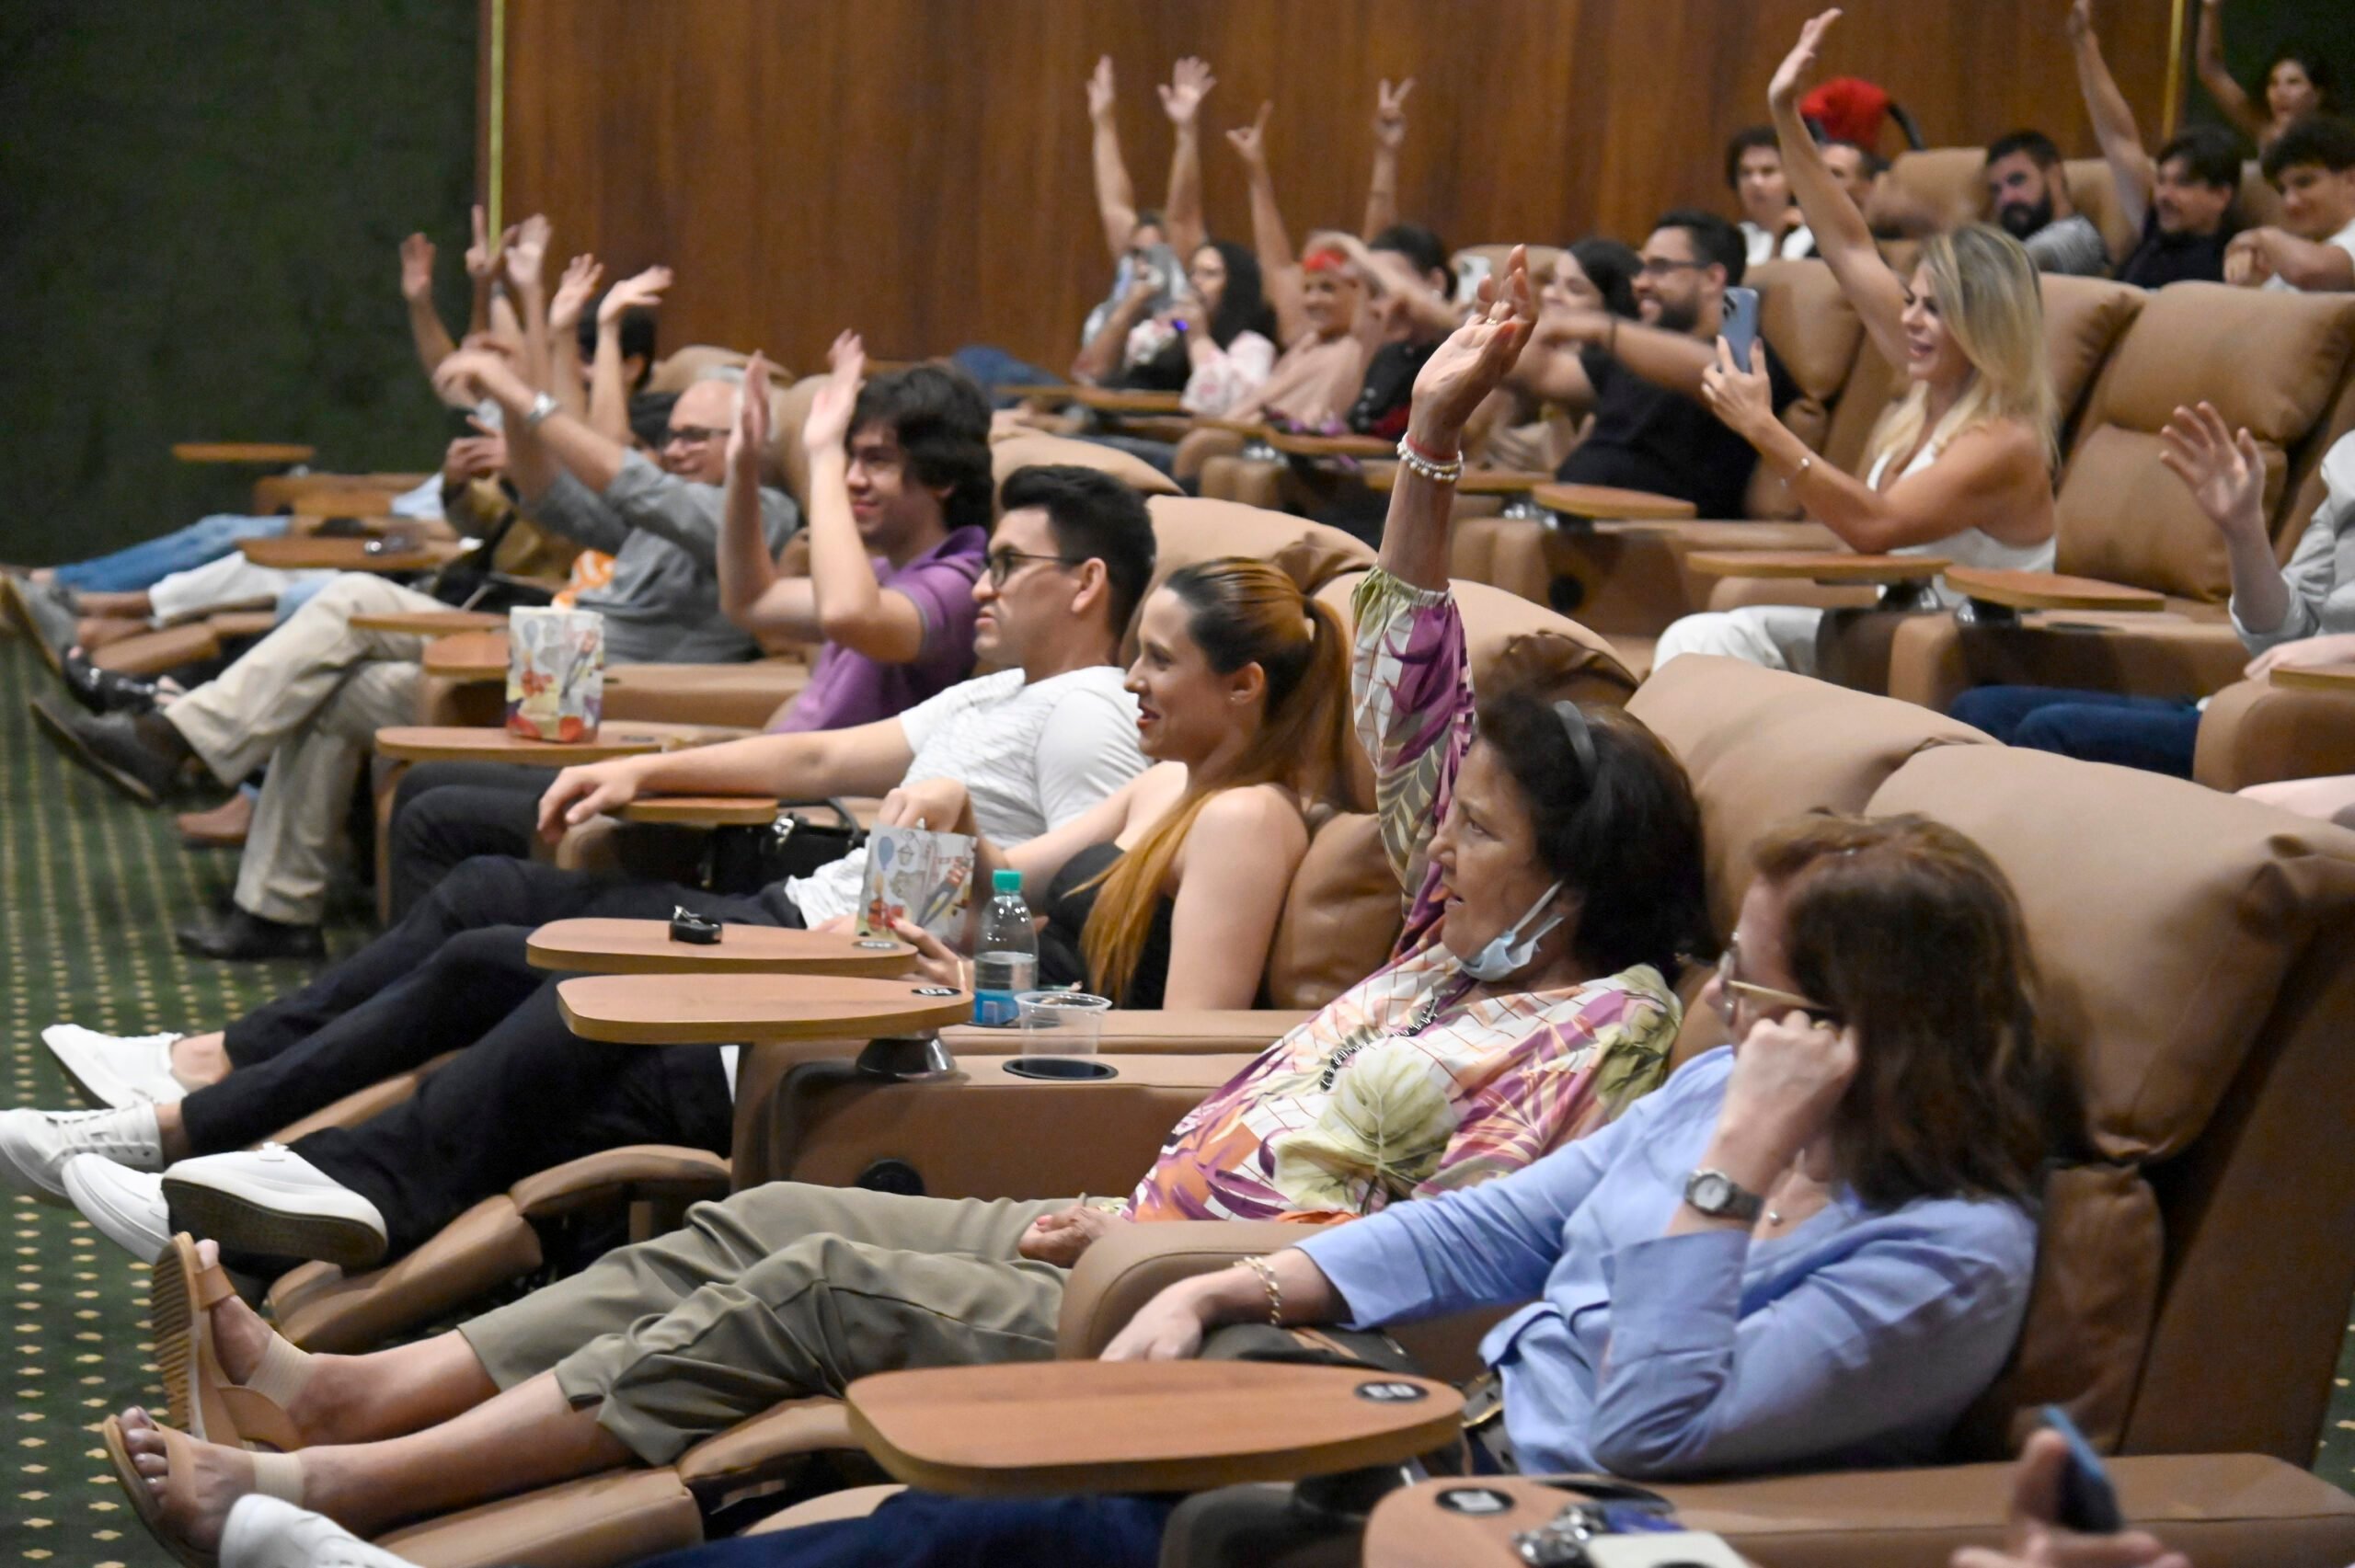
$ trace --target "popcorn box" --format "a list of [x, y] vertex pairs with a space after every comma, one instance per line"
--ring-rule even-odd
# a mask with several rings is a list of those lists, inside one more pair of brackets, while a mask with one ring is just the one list
[[545, 608], [517, 608], [510, 612], [510, 652], [505, 725], [510, 733], [527, 738], [557, 741], [592, 741], [596, 737], [601, 718], [604, 661], [603, 616], [594, 612]]

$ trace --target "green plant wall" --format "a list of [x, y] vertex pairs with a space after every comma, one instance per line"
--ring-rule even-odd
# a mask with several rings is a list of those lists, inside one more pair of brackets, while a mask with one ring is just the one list
[[446, 424], [409, 348], [395, 251], [402, 235], [422, 227], [440, 244], [444, 318], [463, 326], [465, 215], [473, 182], [477, 9], [474, 0], [7, 0], [0, 6], [0, 561], [53, 562], [134, 542], [211, 510], [241, 510], [252, 471], [190, 468], [170, 459], [171, 442], [193, 439], [301, 441], [317, 446], [320, 467], [420, 470], [437, 465]]

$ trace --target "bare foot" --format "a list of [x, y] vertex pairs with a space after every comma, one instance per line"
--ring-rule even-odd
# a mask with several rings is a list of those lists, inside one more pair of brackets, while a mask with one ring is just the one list
[[132, 1407], [120, 1416], [126, 1446], [134, 1466], [149, 1486], [159, 1516], [169, 1532], [201, 1551], [216, 1551], [229, 1510], [239, 1497], [255, 1489], [253, 1458], [243, 1450], [190, 1440], [179, 1457], [192, 1468], [175, 1494], [171, 1487], [165, 1434], [143, 1408]]
[[225, 1054], [225, 1035], [219, 1030], [205, 1034], [186, 1036], [174, 1042], [170, 1048], [170, 1069], [175, 1079], [190, 1089], [201, 1088], [217, 1082], [227, 1076], [231, 1065]]

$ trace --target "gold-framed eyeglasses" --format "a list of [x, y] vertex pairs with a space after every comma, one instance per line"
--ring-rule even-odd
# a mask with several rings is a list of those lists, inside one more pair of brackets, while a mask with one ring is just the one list
[[1747, 1001], [1760, 1010], [1773, 1014], [1798, 1010], [1814, 1021], [1836, 1024], [1841, 1021], [1838, 1010], [1800, 994], [1740, 979], [1739, 933], [1729, 939], [1717, 963], [1717, 999], [1716, 1007], [1723, 1022], [1730, 1028], [1735, 1021], [1738, 1001]]

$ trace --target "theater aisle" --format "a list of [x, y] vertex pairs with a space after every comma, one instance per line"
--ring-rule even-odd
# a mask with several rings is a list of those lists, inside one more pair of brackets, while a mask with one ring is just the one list
[[[0, 641], [0, 962], [6, 966], [0, 1009], [6, 1054], [0, 1105], [73, 1106], [81, 1104], [38, 1040], [40, 1028], [62, 1019], [120, 1034], [213, 1025], [303, 979], [302, 965], [232, 966], [186, 958], [173, 948], [171, 927], [225, 894], [236, 871], [233, 853], [182, 851], [167, 815], [140, 811], [65, 766], [35, 735], [24, 700], [54, 685], [21, 641]], [[128, 1402], [161, 1402], [145, 1322], [147, 1273], [66, 1211], [6, 1194], [7, 1309], [0, 1375], [0, 1564], [167, 1564], [121, 1501], [95, 1431], [105, 1413]], [[328, 930], [331, 952], [347, 952], [367, 933], [351, 924]]]

